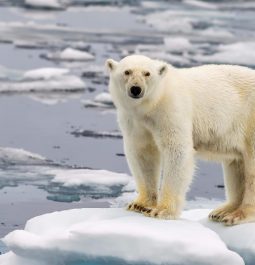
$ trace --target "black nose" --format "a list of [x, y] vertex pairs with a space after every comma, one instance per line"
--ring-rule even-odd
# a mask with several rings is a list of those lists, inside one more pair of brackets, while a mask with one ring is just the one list
[[141, 94], [142, 90], [139, 86], [132, 86], [130, 90], [131, 96], [136, 97], [137, 97]]

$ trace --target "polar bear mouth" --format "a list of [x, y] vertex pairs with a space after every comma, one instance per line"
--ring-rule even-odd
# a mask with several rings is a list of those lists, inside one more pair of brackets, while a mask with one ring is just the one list
[[142, 88], [138, 86], [133, 86], [128, 90], [128, 94], [131, 98], [135, 98], [135, 99], [143, 97], [144, 94]]

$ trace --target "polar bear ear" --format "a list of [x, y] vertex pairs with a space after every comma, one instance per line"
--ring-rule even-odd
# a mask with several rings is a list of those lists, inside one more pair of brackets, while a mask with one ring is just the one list
[[112, 59], [107, 59], [105, 64], [108, 71], [110, 72], [116, 69], [116, 68], [118, 64], [118, 62]]
[[160, 76], [164, 76], [167, 71], [168, 68], [166, 63], [164, 63], [160, 65], [158, 71], [158, 72]]

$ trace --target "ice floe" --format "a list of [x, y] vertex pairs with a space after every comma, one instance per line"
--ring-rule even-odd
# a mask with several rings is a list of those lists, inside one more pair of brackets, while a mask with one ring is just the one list
[[82, 101], [85, 107], [92, 107], [109, 108], [114, 108], [113, 102], [110, 94], [105, 92], [104, 92], [94, 96], [96, 97], [92, 100], [84, 100]]
[[8, 186], [15, 186], [20, 183], [31, 184], [45, 190], [49, 193], [48, 199], [58, 201], [72, 201], [72, 198], [79, 201], [81, 197], [92, 198], [105, 198], [109, 203], [117, 197], [121, 196], [125, 192], [130, 192], [134, 196], [135, 187], [133, 178], [127, 174], [114, 172], [105, 170], [98, 170], [79, 168], [71, 168], [57, 164], [41, 156], [22, 149], [8, 148], [1, 147], [0, 150], [0, 188]]
[[89, 61], [94, 59], [94, 55], [91, 54], [85, 51], [83, 51], [71, 48], [67, 48], [60, 52], [50, 53], [42, 56], [50, 60], [71, 61]]
[[7, 165], [21, 165], [19, 164], [25, 165], [23, 164], [29, 165], [33, 165], [44, 164], [49, 162], [49, 160], [48, 160], [42, 156], [22, 149], [13, 148], [5, 147], [0, 147], [0, 166]]
[[192, 44], [191, 43], [187, 38], [181, 37], [166, 37], [164, 40], [165, 46], [168, 51], [181, 51], [190, 50], [192, 48]]
[[[19, 230], [12, 232], [4, 238], [4, 242], [9, 248], [11, 252], [0, 257], [0, 262], [5, 262], [4, 265], [15, 265], [20, 264], [19, 258], [27, 259], [26, 265], [35, 264], [32, 262], [39, 262], [39, 264], [87, 264], [91, 263], [102, 264], [167, 264], [212, 265], [216, 264], [233, 265], [244, 265], [242, 258], [237, 253], [230, 251], [216, 233], [197, 222], [183, 219], [176, 221], [167, 221], [144, 217], [140, 214], [126, 211], [122, 209], [75, 209], [72, 210], [57, 212], [36, 217], [28, 221], [24, 230]], [[16, 261], [12, 263], [15, 257]]]
[[174, 11], [170, 10], [166, 10], [168, 11], [159, 12], [155, 12], [146, 16], [145, 19], [146, 23], [152, 26], [158, 30], [165, 32], [180, 33], [188, 33], [192, 31], [193, 29], [192, 23], [196, 22], [198, 20], [195, 18], [186, 16], [186, 17], [178, 15], [178, 13]]
[[211, 55], [198, 55], [194, 56], [194, 59], [204, 62], [217, 63], [242, 64], [240, 65], [250, 65], [254, 66], [255, 64], [255, 56], [254, 52], [255, 46], [255, 42], [236, 42], [238, 43], [228, 44], [223, 45], [225, 44], [220, 45], [215, 53]]
[[113, 131], [109, 132], [107, 131], [103, 131], [99, 132], [90, 130], [76, 130], [72, 132], [71, 133], [71, 134], [77, 137], [83, 136], [84, 137], [101, 138], [103, 139], [106, 138], [121, 139], [122, 137], [122, 135], [120, 131]]
[[72, 169], [60, 170], [56, 169], [48, 172], [48, 174], [54, 175], [52, 182], [62, 183], [65, 186], [94, 186], [98, 187], [103, 186], [109, 187], [114, 186], [125, 186], [131, 181], [131, 177], [125, 174], [117, 173], [105, 170], [101, 170], [79, 169]]
[[70, 72], [70, 70], [69, 69], [59, 68], [41, 68], [39, 69], [31, 70], [24, 73], [24, 77], [30, 79], [49, 79], [54, 77], [58, 77], [66, 74]]
[[82, 79], [77, 76], [70, 73], [68, 69], [54, 68], [41, 68], [39, 69], [31, 70], [23, 73], [18, 81], [14, 80], [7, 79], [0, 81], [0, 93], [10, 93], [39, 92], [43, 93], [44, 92], [48, 92], [81, 91], [85, 90], [85, 84]]
[[80, 91], [84, 90], [85, 86], [84, 82], [78, 77], [73, 75], [57, 77], [53, 79], [47, 79], [43, 81], [33, 81], [11, 82], [0, 82], [0, 93], [15, 93], [30, 92], [34, 92], [67, 91]]
[[204, 9], [216, 9], [218, 8], [216, 4], [214, 3], [210, 3], [209, 1], [209, 3], [204, 1], [192, 0], [184, 0], [184, 4], [185, 3], [192, 6]]
[[64, 1], [58, 0], [25, 0], [25, 6], [35, 8], [39, 8], [56, 9], [60, 9], [64, 8]]

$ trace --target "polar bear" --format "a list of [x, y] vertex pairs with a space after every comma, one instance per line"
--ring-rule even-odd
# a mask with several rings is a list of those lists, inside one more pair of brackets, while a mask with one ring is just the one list
[[129, 210], [139, 211], [147, 216], [168, 219], [175, 219], [179, 217], [185, 200], [185, 195], [192, 180], [195, 155], [222, 162], [224, 171], [227, 202], [223, 205], [210, 213], [209, 218], [214, 221], [222, 222], [228, 225], [238, 224], [255, 220], [255, 70], [240, 66], [226, 65], [207, 65], [189, 68], [178, 69], [164, 62], [154, 60], [142, 55], [132, 55], [126, 57], [119, 62], [109, 59], [105, 62], [110, 74], [109, 89], [117, 110], [118, 122], [123, 134], [125, 154], [132, 174], [135, 178], [138, 193], [138, 197], [128, 206]]

